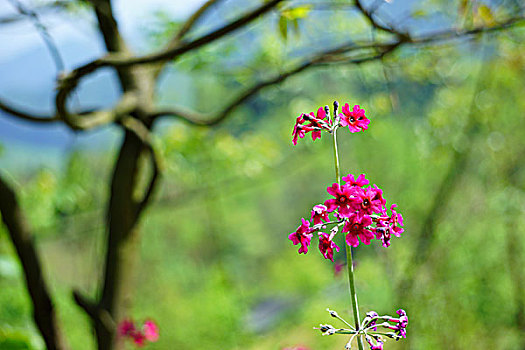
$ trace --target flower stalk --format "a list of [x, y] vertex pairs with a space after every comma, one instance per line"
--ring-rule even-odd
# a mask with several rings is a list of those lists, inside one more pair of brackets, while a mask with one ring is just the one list
[[[354, 133], [367, 130], [370, 122], [365, 115], [365, 111], [356, 104], [352, 109], [347, 102], [342, 106], [342, 113], [338, 113], [339, 104], [336, 100], [333, 105], [333, 114], [331, 118], [329, 106], [319, 108], [317, 112], [303, 113], [297, 118], [292, 134], [292, 141], [294, 145], [308, 134], [315, 140], [321, 138], [323, 131], [331, 134], [333, 141], [334, 162], [336, 182], [327, 188], [327, 192], [334, 197], [312, 207], [310, 221], [302, 217], [300, 226], [288, 236], [294, 245], [300, 245], [298, 254], [306, 254], [315, 232], [319, 240], [319, 250], [324, 258], [334, 262], [334, 253], [341, 250], [333, 240], [337, 234], [345, 234], [345, 246], [347, 262], [349, 287], [355, 327], [350, 325], [334, 311], [328, 309], [331, 316], [344, 323], [348, 328], [335, 328], [331, 325], [321, 324], [319, 329], [323, 335], [345, 334], [352, 335], [344, 348], [351, 349], [351, 344], [356, 337], [358, 350], [364, 350], [364, 338], [372, 350], [382, 350], [385, 339], [381, 336], [398, 340], [405, 337], [408, 318], [405, 311], [400, 308], [397, 312], [400, 317], [380, 316], [375, 311], [369, 311], [361, 323], [355, 281], [352, 248], [362, 244], [369, 245], [373, 239], [379, 240], [386, 249], [390, 244], [392, 234], [399, 238], [404, 230], [402, 215], [397, 213], [395, 204], [390, 207], [391, 215], [388, 212], [382, 190], [375, 185], [370, 185], [364, 174], [357, 176], [351, 174], [341, 177], [337, 141], [337, 132], [339, 127], [348, 127], [349, 132]], [[378, 328], [386, 329], [387, 333], [377, 332]], [[376, 325], [377, 320], [387, 321]], [[329, 234], [321, 231], [329, 230]]]
[[[353, 262], [352, 255], [352, 251], [350, 245], [345, 245], [346, 251], [348, 272], [348, 276], [350, 292], [351, 301], [353, 312], [354, 318], [355, 328], [359, 333], [360, 323], [360, 319], [358, 305], [357, 295], [355, 287]], [[334, 103], [334, 113], [333, 117], [334, 121], [334, 128], [332, 133], [333, 137], [334, 163], [337, 184], [340, 185], [341, 180], [340, 178], [339, 161], [337, 139], [338, 121], [337, 123], [338, 108], [339, 104], [336, 100]], [[360, 336], [357, 337], [358, 347], [359, 350], [364, 350], [362, 340]]]

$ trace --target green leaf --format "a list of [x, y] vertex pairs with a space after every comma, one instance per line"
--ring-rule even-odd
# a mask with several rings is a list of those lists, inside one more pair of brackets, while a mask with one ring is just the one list
[[491, 25], [495, 24], [495, 22], [493, 14], [491, 9], [487, 6], [485, 5], [483, 5], [478, 8], [478, 15], [481, 20], [485, 23]]
[[281, 37], [285, 40], [287, 40], [287, 20], [285, 17], [281, 16], [279, 19], [279, 31], [281, 35]]
[[289, 20], [299, 19], [307, 17], [312, 8], [312, 5], [302, 5], [304, 6], [300, 6], [283, 10], [281, 13], [281, 17], [282, 16]]

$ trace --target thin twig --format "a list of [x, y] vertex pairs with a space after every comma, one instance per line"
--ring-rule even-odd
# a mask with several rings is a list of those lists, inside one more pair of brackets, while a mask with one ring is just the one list
[[65, 70], [65, 65], [61, 55], [55, 42], [53, 38], [50, 34], [46, 26], [41, 22], [39, 17], [36, 12], [28, 8], [18, 0], [7, 0], [15, 7], [16, 7], [20, 14], [28, 17], [31, 21], [35, 27], [42, 38], [51, 55], [56, 67], [58, 76], [61, 72]]

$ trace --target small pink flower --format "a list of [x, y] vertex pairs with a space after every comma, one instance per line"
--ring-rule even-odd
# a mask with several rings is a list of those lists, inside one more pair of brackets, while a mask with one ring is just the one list
[[369, 246], [371, 239], [375, 238], [372, 232], [367, 227], [372, 224], [371, 218], [367, 215], [360, 217], [356, 214], [352, 214], [349, 219], [345, 224], [343, 228], [342, 232], [349, 232], [346, 236], [346, 240], [347, 244], [353, 247], [357, 247], [359, 244], [358, 236], [360, 238], [362, 243]]
[[300, 244], [302, 246], [298, 249], [299, 254], [304, 253], [305, 255], [308, 251], [308, 247], [310, 244], [312, 236], [314, 236], [310, 233], [314, 231], [310, 227], [310, 222], [302, 218], [302, 223], [295, 232], [291, 233], [288, 237], [293, 243], [293, 245]]
[[298, 137], [303, 138], [305, 137], [306, 132], [308, 132], [312, 130], [313, 129], [307, 126], [303, 125], [301, 125], [307, 121], [303, 118], [304, 114], [301, 114], [296, 120], [292, 134], [294, 136], [293, 137], [292, 141], [295, 146], [297, 143]]
[[383, 343], [381, 339], [380, 338], [376, 338], [375, 341], [371, 336], [367, 335], [366, 336], [365, 338], [370, 347], [370, 350], [383, 350]]
[[390, 246], [390, 242], [391, 236], [390, 229], [388, 226], [384, 225], [384, 222], [380, 221], [378, 221], [376, 225], [378, 226], [372, 230], [375, 231], [376, 238], [381, 240], [382, 242], [382, 246], [386, 248]]
[[144, 329], [144, 335], [147, 340], [151, 342], [155, 342], [158, 340], [159, 336], [159, 331], [158, 327], [153, 321], [149, 320], [148, 320], [144, 322], [143, 331]]
[[312, 131], [312, 138], [314, 141], [318, 138], [321, 138], [321, 133], [322, 129], [329, 130], [330, 126], [328, 122], [327, 117], [325, 110], [321, 107], [317, 110], [317, 114], [315, 117], [313, 112], [312, 111], [309, 115], [310, 119], [310, 123], [308, 126], [312, 128], [315, 128], [317, 130]]
[[351, 207], [353, 204], [355, 190], [349, 186], [341, 186], [337, 183], [333, 183], [333, 185], [327, 188], [327, 192], [335, 197], [334, 199], [330, 199], [326, 200], [324, 204], [327, 208], [328, 212], [331, 212], [337, 209], [341, 217], [349, 217], [352, 212], [353, 211]]
[[365, 110], [361, 109], [359, 105], [355, 105], [352, 111], [350, 111], [348, 103], [344, 103], [346, 104], [342, 108], [342, 113], [339, 114], [340, 120], [340, 125], [344, 127], [345, 126], [349, 127], [350, 132], [355, 133], [363, 130], [367, 130], [368, 126], [370, 122], [365, 115]]
[[338, 253], [340, 249], [334, 242], [333, 242], [328, 234], [320, 232], [319, 235], [319, 248], [321, 252], [325, 258], [326, 259], [333, 261], [333, 252], [334, 248]]
[[375, 213], [383, 213], [382, 191], [376, 187], [376, 188], [369, 187], [365, 189], [357, 188], [355, 192], [356, 197], [353, 203], [353, 210], [357, 211], [361, 215], [369, 215]]
[[120, 322], [120, 323], [117, 327], [117, 334], [120, 336], [127, 336], [135, 332], [135, 327], [132, 320], [126, 319]]
[[311, 213], [311, 217], [315, 226], [322, 223], [322, 221], [326, 222], [330, 222], [329, 216], [326, 205], [317, 205], [315, 206], [314, 206]]
[[370, 183], [369, 182], [365, 177], [365, 174], [363, 174], [359, 175], [357, 179], [355, 179], [353, 174], [349, 174], [346, 176], [342, 177], [342, 180], [346, 182], [346, 185], [353, 186], [357, 186], [362, 187]]
[[131, 333], [131, 336], [133, 340], [133, 341], [137, 347], [141, 347], [145, 345], [145, 340], [146, 340], [145, 336], [142, 332], [138, 331]]
[[154, 322], [150, 320], [146, 320], [143, 325], [141, 330], [136, 328], [132, 320], [128, 319], [124, 319], [117, 327], [117, 332], [120, 337], [130, 338], [137, 347], [141, 347], [145, 345], [146, 341], [152, 342], [156, 342], [159, 337], [158, 326]]
[[397, 331], [397, 335], [402, 336], [400, 337], [406, 338], [406, 328], [408, 324], [408, 318], [406, 312], [402, 309], [400, 309], [395, 312], [401, 317], [397, 318], [391, 318], [387, 320], [390, 322], [396, 323], [396, 325], [391, 325], [386, 328], [388, 328]]
[[399, 226], [403, 226], [403, 219], [401, 214], [396, 212], [395, 208], [398, 206], [394, 203], [391, 207], [391, 210], [392, 214], [389, 220], [389, 222], [391, 225], [391, 230], [394, 234], [395, 236], [400, 237], [401, 233], [403, 233], [404, 229]]
[[328, 116], [323, 108], [318, 108], [317, 115], [312, 112], [308, 114], [301, 114], [296, 120], [292, 134], [293, 136], [292, 141], [295, 146], [299, 138], [304, 138], [307, 132], [312, 132], [312, 139], [315, 140], [321, 137], [322, 130], [331, 131], [331, 122]]

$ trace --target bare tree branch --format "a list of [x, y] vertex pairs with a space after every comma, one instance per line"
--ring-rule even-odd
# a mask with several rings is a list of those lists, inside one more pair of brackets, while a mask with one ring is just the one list
[[365, 9], [361, 1], [362, 0], [355, 0], [355, 5], [360, 12], [366, 17], [371, 26], [375, 28], [392, 34], [398, 35], [408, 35], [405, 33], [401, 33], [400, 31], [390, 27], [384, 25], [377, 21], [374, 17], [374, 13], [377, 9], [378, 5], [374, 4], [371, 11]]
[[103, 326], [108, 330], [113, 331], [116, 329], [116, 324], [110, 314], [105, 310], [101, 308], [94, 302], [83, 296], [80, 292], [75, 290], [72, 294], [75, 301], [86, 313], [91, 319], [95, 323], [101, 324]]
[[[93, 4], [95, 13], [100, 31], [102, 34], [108, 52], [120, 55], [131, 55], [128, 47], [120, 34], [117, 22], [113, 14], [111, 0], [90, 0]], [[134, 80], [130, 75], [129, 71], [120, 68], [116, 68], [120, 83], [123, 91], [128, 91], [134, 87]]]
[[0, 110], [6, 112], [6, 115], [19, 119], [31, 122], [47, 124], [58, 122], [65, 122], [72, 130], [87, 130], [106, 125], [117, 121], [123, 116], [128, 114], [137, 107], [136, 96], [132, 93], [125, 93], [115, 107], [103, 110], [93, 110], [89, 109], [73, 114], [66, 114], [66, 118], [62, 119], [56, 114], [52, 116], [35, 114], [21, 110], [5, 102], [0, 97]]
[[[31, 11], [37, 13], [38, 15], [42, 15], [55, 12], [56, 11], [64, 9], [68, 6], [66, 1], [53, 1], [55, 2], [38, 5], [34, 6]], [[25, 14], [18, 13], [13, 15], [8, 15], [0, 17], [0, 25], [16, 23], [28, 18]]]
[[[128, 92], [123, 94], [119, 102], [114, 107], [102, 110], [93, 111], [82, 114], [70, 114], [65, 109], [57, 111], [64, 122], [73, 130], [87, 130], [119, 121], [123, 116], [127, 115], [136, 109], [138, 104], [137, 97], [133, 92]], [[64, 107], [60, 103], [57, 107]]]
[[59, 79], [59, 90], [56, 99], [57, 109], [60, 115], [66, 111], [65, 104], [68, 94], [75, 88], [82, 77], [94, 71], [106, 66], [121, 67], [129, 67], [135, 65], [146, 64], [165, 61], [174, 59], [185, 53], [212, 42], [230, 33], [242, 28], [246, 25], [272, 9], [279, 3], [286, 0], [271, 0], [252, 11], [225, 25], [220, 28], [191, 41], [172, 48], [168, 48], [152, 54], [136, 57], [130, 57], [125, 53], [119, 52], [102, 57], [76, 69]]
[[[172, 49], [180, 45], [183, 38], [205, 14], [217, 4], [224, 0], [208, 0], [187, 19], [183, 24], [180, 29], [168, 43], [165, 48], [165, 50]], [[160, 74], [163, 69], [165, 65], [165, 61], [157, 66], [154, 74], [156, 77]]]
[[55, 42], [53, 38], [50, 34], [45, 25], [41, 22], [39, 17], [36, 12], [24, 6], [24, 4], [17, 0], [7, 0], [15, 7], [16, 7], [20, 14], [28, 17], [31, 21], [42, 38], [47, 48], [51, 55], [56, 67], [57, 75], [65, 69], [65, 65], [61, 55]]
[[172, 109], [168, 108], [156, 111], [149, 117], [153, 119], [169, 116], [180, 119], [194, 125], [207, 126], [212, 126], [221, 122], [229, 116], [235, 109], [258, 93], [261, 89], [281, 83], [287, 79], [311, 67], [335, 63], [350, 64], [358, 64], [377, 59], [381, 57], [392, 49], [387, 49], [381, 53], [353, 59], [343, 58], [337, 58], [329, 53], [323, 53], [294, 67], [287, 71], [270, 79], [259, 82], [238, 95], [233, 101], [224, 108], [216, 115], [206, 119], [206, 115], [204, 115], [182, 109], [178, 107]]
[[243, 15], [231, 22], [213, 31], [198, 38], [178, 46], [170, 47], [155, 53], [139, 57], [133, 57], [122, 60], [119, 56], [114, 61], [110, 57], [106, 57], [107, 61], [107, 65], [118, 67], [121, 66], [129, 66], [139, 64], [159, 62], [174, 59], [187, 52], [212, 42], [224, 36], [241, 28], [274, 8], [276, 5], [285, 0], [270, 0], [254, 10]]
[[23, 269], [26, 285], [31, 299], [33, 310], [33, 318], [45, 342], [47, 349], [52, 350], [60, 350], [69, 348], [66, 345], [58, 326], [57, 318], [49, 289], [47, 285], [39, 257], [25, 217], [22, 210], [19, 205], [15, 193], [4, 180], [0, 175], [0, 211], [2, 219], [7, 228], [10, 238], [15, 248]]
[[43, 115], [35, 114], [20, 110], [6, 103], [0, 98], [0, 109], [8, 114], [8, 115], [22, 119], [33, 122], [42, 123], [52, 123], [60, 120], [57, 115], [52, 116], [48, 115]]
[[194, 12], [182, 26], [180, 30], [176, 33], [175, 37], [168, 43], [167, 48], [171, 48], [175, 47], [179, 44], [181, 40], [193, 27], [213, 6], [219, 3], [224, 0], [208, 0], [198, 9]]
[[[489, 27], [481, 27], [465, 31], [449, 30], [430, 34], [416, 38], [411, 38], [407, 36], [400, 36], [398, 40], [384, 43], [379, 42], [357, 43], [352, 41], [334, 49], [327, 50], [275, 77], [255, 84], [243, 92], [218, 113], [216, 115], [199, 113], [182, 107], [171, 107], [158, 109], [151, 114], [150, 118], [155, 119], [161, 117], [172, 117], [180, 119], [194, 125], [205, 126], [211, 126], [219, 123], [227, 117], [234, 110], [261, 90], [265, 88], [282, 82], [288, 78], [305, 70], [312, 67], [331, 63], [356, 64], [378, 59], [382, 59], [385, 55], [392, 52], [403, 45], [423, 45], [438, 41], [449, 40], [470, 36], [486, 32], [502, 30], [516, 24], [522, 23], [525, 19], [521, 17], [509, 20], [497, 26]], [[364, 51], [366, 54], [356, 58], [344, 56], [354, 51]]]

